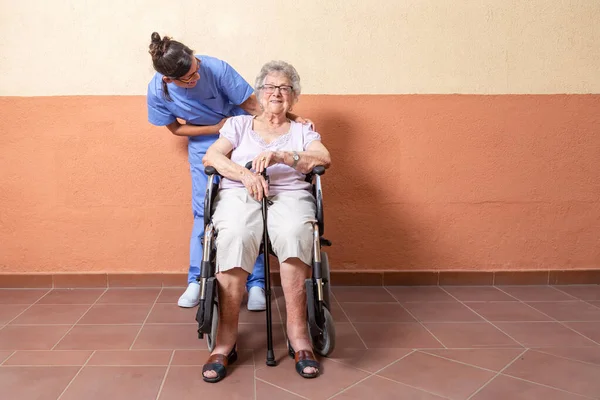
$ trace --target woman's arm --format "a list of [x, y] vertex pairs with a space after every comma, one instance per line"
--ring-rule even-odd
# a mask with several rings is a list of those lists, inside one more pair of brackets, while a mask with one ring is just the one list
[[262, 175], [254, 174], [246, 168], [239, 165], [232, 161], [227, 156], [233, 149], [233, 145], [228, 139], [221, 137], [209, 147], [203, 159], [204, 166], [212, 166], [223, 176], [229, 179], [242, 182], [252, 197], [259, 201], [262, 200], [263, 193], [268, 196], [268, 186]]
[[[294, 168], [304, 174], [310, 173], [315, 166], [322, 166], [328, 169], [331, 163], [330, 154], [324, 145], [319, 140], [315, 140], [308, 145], [307, 151], [297, 152], [299, 159]], [[294, 151], [278, 151], [274, 152], [266, 151], [259, 154], [253, 161], [253, 169], [259, 173], [269, 166], [274, 164], [281, 163], [294, 167]]]
[[177, 120], [172, 123], [167, 125], [167, 127], [171, 132], [173, 134], [179, 136], [184, 136], [188, 137], [192, 136], [213, 135], [218, 134], [220, 130], [224, 124], [227, 118], [223, 118], [218, 124], [214, 125], [200, 126], [184, 124], [179, 123]]
[[[310, 173], [315, 166], [322, 166], [326, 168], [330, 168], [331, 160], [328, 149], [318, 139], [309, 144], [306, 151], [297, 152], [299, 159], [295, 167], [295, 169], [305, 174]], [[283, 163], [290, 166], [294, 165], [293, 152], [289, 151], [281, 151], [280, 157]]]

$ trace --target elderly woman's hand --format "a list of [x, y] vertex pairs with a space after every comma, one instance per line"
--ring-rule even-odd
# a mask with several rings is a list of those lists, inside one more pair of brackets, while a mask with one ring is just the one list
[[262, 173], [264, 169], [274, 164], [281, 163], [282, 161], [278, 152], [264, 151], [255, 157], [252, 162], [252, 167], [258, 174]]
[[268, 185], [263, 176], [257, 173], [253, 173], [248, 170], [242, 171], [241, 181], [244, 185], [250, 194], [255, 200], [260, 201], [262, 200], [263, 196], [268, 196]]

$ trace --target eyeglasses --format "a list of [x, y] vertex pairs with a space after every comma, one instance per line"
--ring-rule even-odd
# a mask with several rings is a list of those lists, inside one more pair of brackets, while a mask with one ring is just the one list
[[177, 78], [175, 79], [183, 83], [188, 83], [192, 81], [198, 73], [200, 66], [201, 61], [200, 60], [196, 58], [197, 64], [197, 68], [195, 72], [188, 78]]
[[282, 94], [287, 94], [285, 95], [292, 93], [293, 89], [293, 87], [288, 85], [279, 85], [279, 86], [267, 84], [262, 86], [261, 85], [260, 89], [264, 90], [265, 93], [270, 94], [274, 93], [276, 89], [279, 89]]

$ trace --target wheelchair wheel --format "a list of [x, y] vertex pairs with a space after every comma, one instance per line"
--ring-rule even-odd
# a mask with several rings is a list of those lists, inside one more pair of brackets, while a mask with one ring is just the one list
[[207, 339], [207, 346], [209, 351], [211, 352], [214, 350], [216, 343], [217, 332], [218, 324], [218, 308], [217, 303], [213, 304], [212, 318], [211, 327], [211, 333], [206, 335]]
[[322, 356], [327, 356], [332, 353], [335, 347], [335, 339], [336, 335], [334, 321], [332, 316], [329, 310], [325, 307], [323, 307], [323, 319], [324, 323], [322, 329], [322, 334], [318, 333], [313, 336], [313, 332], [310, 332], [310, 325], [309, 330], [311, 339], [311, 343], [313, 348], [316, 353]]

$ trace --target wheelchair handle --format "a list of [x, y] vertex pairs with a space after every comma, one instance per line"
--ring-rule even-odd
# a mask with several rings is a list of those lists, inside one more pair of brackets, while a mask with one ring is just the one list
[[204, 171], [207, 176], [214, 175], [216, 175], [221, 176], [217, 170], [212, 166], [207, 166]]

